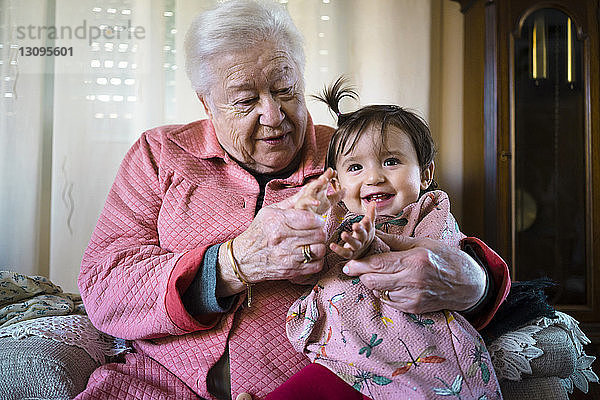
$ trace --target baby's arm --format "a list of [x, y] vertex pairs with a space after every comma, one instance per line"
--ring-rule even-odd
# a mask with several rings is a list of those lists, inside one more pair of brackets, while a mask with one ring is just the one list
[[344, 243], [343, 247], [335, 243], [330, 243], [330, 249], [340, 256], [347, 259], [356, 259], [360, 258], [366, 254], [375, 236], [375, 225], [374, 223], [376, 211], [376, 202], [372, 202], [368, 204], [367, 212], [361, 221], [357, 222], [352, 225], [352, 233], [342, 232], [340, 238]]

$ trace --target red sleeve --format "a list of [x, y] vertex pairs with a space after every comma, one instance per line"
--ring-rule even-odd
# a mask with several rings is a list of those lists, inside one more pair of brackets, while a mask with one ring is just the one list
[[214, 313], [192, 316], [187, 312], [182, 301], [182, 296], [188, 288], [196, 275], [203, 260], [204, 254], [209, 246], [205, 246], [188, 252], [182, 255], [177, 262], [168, 280], [165, 301], [166, 312], [173, 323], [181, 329], [188, 332], [192, 332], [198, 330], [212, 328], [219, 320], [219, 315]]
[[467, 237], [461, 241], [461, 248], [470, 245], [475, 251], [480, 260], [484, 263], [489, 275], [493, 282], [493, 293], [489, 294], [490, 300], [473, 316], [469, 318], [472, 325], [479, 330], [483, 329], [492, 319], [500, 306], [507, 296], [510, 290], [511, 282], [508, 267], [504, 260], [495, 252], [479, 239], [471, 237]]

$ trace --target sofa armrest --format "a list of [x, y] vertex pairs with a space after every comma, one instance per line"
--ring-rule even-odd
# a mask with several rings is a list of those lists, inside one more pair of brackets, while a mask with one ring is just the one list
[[542, 355], [532, 360], [531, 363], [532, 376], [539, 377], [550, 377], [554, 376], [562, 378], [567, 378], [575, 372], [577, 357], [576, 349], [569, 336], [568, 332], [562, 328], [554, 326], [549, 326], [536, 333], [535, 337], [537, 341], [536, 346], [543, 351]]
[[542, 317], [532, 321], [526, 325], [502, 335], [487, 345], [505, 399], [559, 399], [568, 398], [568, 393], [572, 393], [575, 388], [587, 393], [589, 384], [598, 382], [598, 376], [590, 369], [595, 357], [586, 355], [582, 346], [590, 342], [586, 335], [580, 329], [576, 320], [568, 315], [557, 311], [554, 318]]
[[[541, 327], [536, 325], [532, 325], [507, 334], [500, 340], [501, 346], [497, 343], [490, 345], [496, 369], [502, 371], [499, 375], [499, 381], [504, 399], [509, 400], [521, 400], [525, 398], [533, 400], [568, 400], [568, 393], [562, 381], [575, 373], [577, 355], [577, 351], [567, 331], [563, 327], [553, 326]], [[518, 346], [522, 349], [520, 354], [511, 350], [518, 350]], [[529, 334], [531, 340], [526, 339]], [[502, 351], [500, 346], [505, 347]], [[517, 369], [520, 373], [516, 373]]]
[[499, 382], [504, 400], [570, 400], [566, 390], [562, 385], [562, 379], [556, 376], [550, 376], [548, 377], [529, 378], [518, 381], [506, 381]]
[[65, 315], [35, 318], [0, 328], [0, 399], [69, 399], [74, 397], [85, 388], [89, 377], [94, 370], [103, 363], [114, 361], [121, 354], [130, 349], [124, 341], [107, 335], [97, 330], [86, 315]]
[[92, 359], [88, 353], [80, 348], [37, 336], [32, 336], [19, 339], [8, 337], [0, 337], [0, 398], [8, 400], [31, 399], [72, 399], [85, 388], [90, 375], [100, 364]]

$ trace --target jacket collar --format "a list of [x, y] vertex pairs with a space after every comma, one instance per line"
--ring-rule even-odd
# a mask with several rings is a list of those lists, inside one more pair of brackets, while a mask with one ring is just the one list
[[212, 122], [208, 119], [204, 119], [181, 126], [177, 129], [169, 133], [168, 138], [184, 150], [194, 156], [202, 159], [217, 158], [225, 159], [226, 154], [219, 143]]

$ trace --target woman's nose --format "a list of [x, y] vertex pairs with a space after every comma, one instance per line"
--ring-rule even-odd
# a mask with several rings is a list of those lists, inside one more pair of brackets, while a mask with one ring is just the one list
[[259, 121], [261, 125], [267, 126], [275, 128], [279, 126], [283, 121], [285, 117], [282, 111], [279, 103], [271, 96], [266, 96], [261, 100], [260, 109], [260, 117]]

